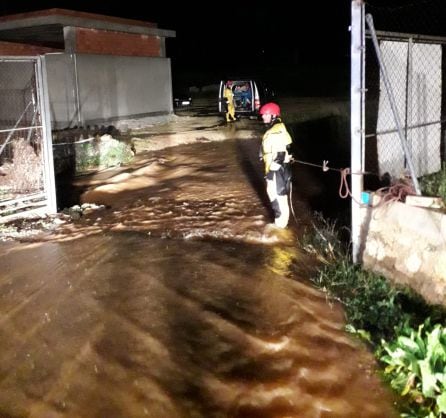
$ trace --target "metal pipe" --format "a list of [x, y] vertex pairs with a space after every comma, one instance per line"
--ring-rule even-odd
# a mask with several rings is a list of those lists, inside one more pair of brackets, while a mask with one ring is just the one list
[[76, 54], [72, 54], [74, 63], [74, 72], [75, 92], [76, 109], [78, 124], [78, 126], [82, 126], [81, 106], [79, 88], [78, 68], [77, 63], [77, 58]]
[[362, 40], [361, 46], [363, 49], [362, 57], [361, 82], [362, 89], [361, 100], [361, 115], [362, 113], [361, 122], [361, 144], [362, 156], [361, 165], [364, 172], [366, 165], [365, 162], [365, 135], [366, 123], [365, 119], [366, 111], [366, 94], [367, 90], [366, 85], [366, 48], [365, 25], [365, 5], [361, 11], [361, 20]]
[[[31, 127], [34, 126], [38, 112], [38, 104], [35, 96], [35, 92], [31, 82], [31, 92], [34, 110], [33, 116], [31, 124]], [[27, 137], [27, 143], [29, 143], [31, 138], [32, 130], [33, 129], [29, 129]]]
[[[443, 120], [421, 123], [414, 125], [407, 126], [407, 130], [410, 130], [422, 127], [425, 127], [433, 125], [446, 123], [446, 119]], [[376, 137], [378, 135], [393, 133], [398, 132], [398, 130], [396, 129], [390, 129], [388, 130], [378, 131], [378, 132], [370, 134], [365, 135], [365, 139], [366, 138]]]
[[373, 18], [370, 14], [366, 14], [366, 20], [372, 36], [372, 39], [379, 63], [380, 69], [386, 90], [390, 103], [391, 108], [398, 131], [398, 135], [408, 163], [410, 173], [414, 186], [417, 195], [421, 195], [420, 187], [415, 174], [415, 170], [410, 152], [407, 147], [407, 144], [404, 138], [404, 133], [402, 128], [400, 119], [394, 96], [390, 82], [388, 78], [387, 71], [382, 57], [373, 22]]
[[[376, 35], [381, 39], [390, 40], [399, 40], [406, 41], [410, 38], [417, 43], [424, 43], [435, 44], [433, 43], [442, 44], [446, 44], [446, 37], [432, 36], [419, 34], [405, 33], [385, 31], [375, 31]], [[371, 38], [371, 34], [370, 31], [366, 31], [367, 38]]]
[[47, 197], [47, 213], [56, 213], [57, 211], [56, 191], [55, 182], [54, 163], [52, 141], [52, 136], [48, 84], [48, 76], [45, 56], [41, 56], [37, 61], [37, 71], [36, 76], [38, 93], [39, 97], [40, 111], [42, 116], [41, 121], [43, 127], [42, 132], [43, 160], [44, 162], [44, 184]]
[[411, 123], [413, 115], [412, 114], [412, 97], [413, 75], [413, 39], [409, 38], [408, 46], [407, 65], [407, 79], [406, 84], [407, 88], [406, 93], [406, 109], [405, 132], [405, 138], [408, 145], [409, 143], [409, 149], [413, 150], [412, 149], [412, 138], [411, 131], [408, 127], [409, 123]]
[[0, 133], [11, 132], [15, 132], [19, 131], [30, 130], [42, 128], [42, 125], [38, 125], [29, 127], [21, 128], [15, 128], [0, 130]]
[[351, 177], [351, 189], [352, 193], [351, 206], [351, 229], [352, 251], [352, 258], [355, 263], [359, 262], [360, 255], [361, 235], [361, 215], [360, 206], [361, 194], [363, 190], [362, 147], [363, 140], [362, 136], [364, 132], [362, 128], [362, 112], [364, 88], [363, 87], [363, 69], [364, 39], [363, 35], [364, 21], [364, 3], [360, 0], [352, 0], [351, 7], [351, 111], [351, 172], [354, 173]]
[[33, 117], [31, 125], [33, 125], [32, 126], [28, 128], [28, 132], [27, 141], [29, 143], [31, 138], [32, 130], [33, 127], [36, 120], [37, 112], [38, 114], [38, 110], [39, 109], [35, 108]]
[[[4, 149], [10, 140], [12, 136], [13, 133], [25, 114], [27, 110], [32, 103], [32, 101], [30, 101], [24, 110], [12, 129], [11, 129], [9, 134], [5, 141], [0, 148], [0, 155], [1, 155]], [[25, 128], [28, 129], [30, 128]]]

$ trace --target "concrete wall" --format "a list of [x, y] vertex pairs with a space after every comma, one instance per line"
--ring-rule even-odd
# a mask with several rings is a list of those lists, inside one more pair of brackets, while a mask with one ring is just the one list
[[362, 209], [363, 219], [363, 255], [363, 264], [365, 268], [382, 274], [398, 283], [410, 286], [424, 297], [430, 303], [446, 305], [446, 214], [429, 209], [410, 206], [400, 202], [393, 202]]
[[[130, 57], [84, 54], [50, 54], [45, 56], [47, 65], [50, 105], [53, 127], [58, 129], [80, 125], [102, 124], [109, 125], [120, 119], [124, 119], [169, 114], [173, 112], [170, 58], [140, 57]], [[79, 106], [79, 112], [75, 111]]]
[[64, 128], [81, 124], [76, 108], [77, 108], [75, 74], [75, 64], [74, 55], [62, 53], [45, 55], [45, 59], [46, 63], [51, 117], [51, 121], [53, 128]]

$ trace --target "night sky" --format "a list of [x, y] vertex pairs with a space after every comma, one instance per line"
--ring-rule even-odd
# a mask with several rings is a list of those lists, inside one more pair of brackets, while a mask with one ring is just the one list
[[[275, 79], [280, 84], [294, 84], [295, 79], [301, 80], [296, 88], [303, 88], [311, 84], [316, 88], [331, 89], [337, 93], [345, 89], [345, 82], [349, 76], [349, 31], [351, 2], [347, 0], [325, 1], [300, 1], [293, 4], [294, 11], [286, 3], [266, 2], [244, 2], [230, 3], [179, 1], [175, 3], [170, 1], [144, 2], [138, 1], [119, 2], [116, 6], [104, 2], [61, 1], [57, 2], [43, 1], [30, 3], [17, 1], [11, 2], [1, 1], [0, 15], [45, 9], [54, 7], [156, 22], [160, 28], [176, 30], [176, 38], [167, 40], [167, 54], [172, 60], [174, 83], [208, 83], [227, 75], [236, 74]], [[339, 80], [338, 74], [343, 78], [336, 86], [329, 82], [333, 79]], [[307, 83], [302, 82], [302, 77], [307, 77]]]

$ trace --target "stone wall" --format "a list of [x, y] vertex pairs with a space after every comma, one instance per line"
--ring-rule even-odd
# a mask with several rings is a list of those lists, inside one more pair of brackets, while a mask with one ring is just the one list
[[364, 268], [380, 273], [398, 283], [410, 286], [424, 297], [430, 303], [446, 305], [446, 215], [440, 211], [412, 206], [399, 202], [376, 204], [372, 207], [363, 207], [362, 212], [363, 217], [362, 238], [362, 259]]

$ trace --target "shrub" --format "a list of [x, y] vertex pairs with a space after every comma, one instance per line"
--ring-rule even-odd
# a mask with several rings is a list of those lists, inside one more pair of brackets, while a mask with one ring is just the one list
[[81, 172], [90, 169], [106, 168], [128, 163], [133, 159], [134, 154], [130, 146], [106, 135], [105, 135], [97, 142], [86, 142], [76, 144], [76, 172]]
[[437, 196], [442, 198], [446, 203], [446, 166], [443, 166], [442, 170], [436, 173], [422, 177], [420, 181], [420, 185], [423, 193], [429, 196]]
[[446, 329], [440, 324], [432, 325], [429, 318], [415, 330], [406, 323], [398, 329], [398, 336], [395, 340], [388, 343], [383, 340], [382, 347], [377, 351], [377, 356], [383, 363], [387, 364], [384, 373], [393, 389], [399, 393], [406, 402], [400, 406], [403, 411], [402, 416], [418, 418], [424, 417], [429, 418], [440, 417], [446, 414]]

